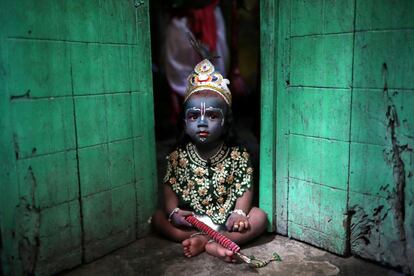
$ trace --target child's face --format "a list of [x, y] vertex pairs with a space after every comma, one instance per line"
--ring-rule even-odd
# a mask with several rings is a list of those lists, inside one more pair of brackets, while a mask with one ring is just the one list
[[225, 114], [227, 114], [227, 105], [221, 97], [213, 92], [201, 95], [197, 93], [193, 94], [186, 102], [184, 107], [185, 115], [185, 132], [192, 140], [197, 145], [208, 145], [220, 141], [225, 131], [224, 123], [225, 121]]

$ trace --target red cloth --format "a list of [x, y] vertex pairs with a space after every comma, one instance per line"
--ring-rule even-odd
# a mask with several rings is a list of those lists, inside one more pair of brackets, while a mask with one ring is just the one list
[[201, 9], [192, 9], [190, 13], [190, 27], [195, 37], [199, 40], [204, 44], [208, 46], [210, 52], [214, 52], [216, 50], [217, 40], [217, 30], [215, 14], [215, 9], [219, 1], [220, 0], [214, 0], [211, 4]]

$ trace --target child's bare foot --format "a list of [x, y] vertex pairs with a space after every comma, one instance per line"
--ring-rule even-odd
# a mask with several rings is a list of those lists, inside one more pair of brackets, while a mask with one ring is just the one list
[[205, 245], [205, 249], [208, 254], [215, 256], [227, 262], [236, 262], [236, 259], [234, 258], [234, 254], [232, 251], [225, 248], [215, 242], [213, 242]]
[[201, 253], [205, 250], [205, 246], [208, 240], [206, 236], [204, 235], [199, 235], [187, 239], [182, 242], [184, 254], [187, 258], [193, 257]]

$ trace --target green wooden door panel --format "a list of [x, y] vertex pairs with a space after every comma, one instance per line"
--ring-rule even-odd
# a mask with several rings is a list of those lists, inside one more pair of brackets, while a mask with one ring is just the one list
[[129, 140], [124, 141], [121, 141], [97, 146], [89, 147], [79, 150], [80, 178], [82, 184], [82, 195], [90, 195], [101, 191], [105, 191], [126, 184], [135, 182], [134, 172], [133, 141]]
[[357, 33], [355, 38], [354, 77], [354, 86], [364, 88], [376, 88], [383, 89], [384, 87], [402, 89], [414, 89], [414, 79], [412, 76], [412, 71], [414, 67], [414, 61], [412, 57], [414, 56], [414, 30], [394, 30], [392, 31], [370, 32]]
[[[70, 73], [71, 71], [70, 48], [67, 44], [61, 43], [56, 43], [45, 41], [30, 41], [22, 39], [10, 39], [7, 44], [9, 49], [8, 54], [9, 60], [14, 62], [10, 62], [10, 81], [8, 86], [10, 95], [15, 96], [37, 97], [58, 96], [72, 95], [71, 77]], [[29, 67], [31, 72], [27, 73]]]
[[[353, 192], [387, 198], [393, 194], [394, 182], [394, 177], [391, 163], [387, 160], [386, 155], [391, 149], [387, 147], [375, 145], [359, 143], [351, 143], [350, 175], [349, 180], [349, 190]], [[383, 168], [380, 171], [379, 168]]]
[[[34, 2], [30, 0], [23, 0], [18, 2], [10, 1], [7, 6], [8, 14], [13, 15], [14, 20], [7, 23], [9, 25], [4, 29], [9, 36], [39, 38], [62, 41], [90, 42], [113, 43], [136, 44], [137, 40], [136, 10], [133, 2], [129, 0], [107, 1], [100, 2], [95, 0], [91, 1], [74, 0], [68, 1], [59, 1], [41, 0]], [[140, 6], [145, 9], [147, 4]], [[14, 23], [19, 21], [19, 25]], [[128, 24], [128, 28], [124, 27]]]
[[38, 259], [35, 264], [36, 266], [36, 273], [40, 275], [47, 275], [54, 271], [59, 271], [66, 267], [72, 267], [78, 265], [81, 261], [82, 252], [81, 247], [81, 230], [79, 202], [75, 200], [45, 209], [40, 213], [39, 226], [39, 240]]
[[278, 11], [278, 5], [277, 1], [260, 1], [261, 18], [260, 22], [261, 26], [261, 34], [260, 38], [261, 50], [261, 118], [260, 164], [260, 177], [259, 204], [262, 209], [267, 213], [269, 222], [268, 231], [275, 231], [275, 207], [274, 203], [275, 193], [275, 185], [276, 181], [275, 176], [275, 167], [276, 163], [274, 158], [276, 153], [276, 127], [274, 123], [276, 119], [276, 113], [274, 107], [277, 101], [276, 97], [275, 88], [277, 84], [276, 71], [274, 64], [277, 54], [277, 38], [278, 26], [277, 21], [271, 19], [277, 17]]
[[414, 270], [411, 260], [414, 256], [413, 216], [412, 207], [414, 161], [414, 130], [413, 126], [414, 110], [413, 76], [414, 70], [414, 41], [412, 28], [414, 23], [411, 16], [414, 11], [413, 1], [357, 1], [356, 16], [356, 30], [365, 30], [355, 34], [354, 77], [354, 90], [352, 108], [351, 149], [349, 189], [349, 206], [351, 217], [350, 249], [352, 253], [361, 256], [395, 266], [401, 266], [407, 273]]
[[[362, 257], [379, 261], [397, 266], [407, 266], [407, 260], [403, 249], [405, 246], [404, 242], [400, 240], [401, 231], [395, 219], [392, 205], [389, 203], [394, 200], [367, 194], [350, 192], [350, 199], [349, 206], [355, 213], [351, 219], [351, 233], [350, 242], [352, 253]], [[382, 255], [376, 255], [380, 253]]]
[[1, 141], [0, 145], [1, 161], [0, 219], [2, 268], [5, 274], [52, 274], [101, 256], [149, 232], [148, 219], [154, 210], [156, 202], [156, 182], [153, 107], [148, 2], [120, 1], [34, 1], [23, 0], [18, 3], [14, 1], [1, 1], [0, 9], [0, 111]]
[[90, 43], [86, 43], [84, 44], [75, 44], [71, 45], [71, 60], [73, 84], [74, 93], [78, 95], [82, 95], [102, 93], [104, 90], [103, 60], [104, 50], [112, 46], [105, 47], [105, 45]]
[[25, 99], [9, 101], [10, 105], [14, 124], [12, 132], [13, 138], [14, 148], [16, 159], [26, 158], [68, 150], [76, 148], [75, 135], [75, 125], [73, 119], [73, 111], [72, 100], [67, 98], [43, 98], [38, 100]]
[[280, 18], [278, 25], [277, 55], [274, 61], [276, 63], [277, 85], [274, 92], [277, 96], [276, 111], [276, 136], [275, 140], [276, 146], [276, 153], [274, 154], [276, 165], [276, 187], [275, 191], [276, 211], [276, 221], [277, 231], [288, 236], [288, 213], [289, 175], [289, 135], [290, 131], [289, 126], [290, 106], [291, 104], [288, 89], [290, 82], [290, 43], [288, 43], [290, 36], [290, 29], [291, 25], [290, 20], [290, 1], [278, 1], [279, 11], [278, 16], [268, 20], [275, 20], [275, 18]]
[[[290, 228], [291, 223], [295, 225], [294, 229], [300, 229], [301, 233], [311, 231], [311, 233], [320, 232], [321, 236], [331, 235], [331, 239], [319, 240], [311, 241], [316, 245], [320, 247], [332, 249], [337, 252], [343, 251], [346, 244], [345, 234], [346, 230], [343, 226], [346, 221], [346, 204], [347, 192], [342, 190], [334, 189], [325, 186], [299, 180], [295, 179], [291, 179], [289, 183], [289, 229], [292, 230], [288, 235], [295, 236], [300, 234]], [[340, 217], [338, 214], [342, 214]]]
[[126, 139], [132, 137], [131, 98], [131, 93], [126, 94], [118, 94], [106, 96], [107, 112], [107, 121], [108, 141], [114, 141]]
[[[45, 209], [66, 202], [76, 200], [79, 196], [78, 172], [75, 149], [68, 151], [39, 156], [34, 158], [24, 159], [17, 163], [19, 193], [21, 197], [32, 198], [34, 208]], [[33, 187], [27, 185], [28, 179], [35, 177], [36, 185]], [[48, 163], [48, 167], [43, 165]]]
[[335, 140], [346, 141], [349, 139], [350, 115], [350, 107], [351, 94], [349, 89], [333, 89], [311, 88], [289, 88], [290, 102], [289, 118], [290, 130], [291, 134], [297, 134], [315, 137], [324, 137]]
[[354, 0], [331, 1], [321, 0], [312, 1], [304, 0], [298, 0], [296, 1], [292, 1], [291, 8], [291, 25], [292, 23], [291, 32], [292, 36], [300, 36], [314, 34], [339, 33], [349, 32], [353, 30], [353, 22], [354, 16], [353, 12]]
[[[404, 266], [409, 266], [410, 271], [414, 271], [414, 265], [409, 261], [414, 259], [414, 210], [413, 206], [414, 190], [414, 180], [413, 175], [414, 167], [413, 162], [414, 158], [413, 153], [410, 154], [404, 154], [402, 157], [402, 161], [406, 164], [410, 164], [406, 171], [409, 172], [405, 174], [406, 187], [405, 185], [405, 195], [404, 206], [405, 214], [404, 229], [406, 240], [405, 249], [406, 247], [406, 256], [407, 262]], [[399, 226], [400, 230], [402, 228]]]
[[303, 136], [291, 135], [289, 139], [289, 177], [295, 178], [339, 189], [346, 190], [347, 186], [348, 168], [348, 152], [349, 144], [344, 142]]
[[[352, 107], [353, 113], [351, 125], [352, 126], [351, 133], [351, 139], [353, 142], [366, 143], [378, 145], [387, 145], [387, 117], [386, 119], [387, 102], [386, 97], [382, 90], [362, 89], [354, 89]], [[372, 104], [373, 101], [377, 104]]]
[[103, 252], [109, 252], [135, 240], [136, 236], [135, 226], [136, 224], [135, 216], [136, 209], [135, 188], [133, 184], [128, 184], [120, 187], [97, 193], [84, 197], [82, 201], [84, 219], [84, 232], [85, 260], [90, 261], [98, 257], [102, 256]]
[[134, 183], [135, 181], [134, 173], [134, 169], [133, 140], [126, 140], [113, 143], [109, 145], [109, 157], [110, 155], [109, 164], [110, 164], [109, 171], [109, 179], [112, 184], [112, 187], [117, 187], [125, 184]]
[[306, 228], [310, 228], [317, 231], [320, 231], [320, 221], [319, 221], [321, 190], [319, 185], [307, 182], [293, 178], [289, 179], [289, 207], [288, 205], [289, 213], [289, 221], [299, 226]]
[[352, 73], [349, 69], [352, 65], [352, 34], [336, 34], [331, 35], [295, 37], [290, 39], [291, 43], [290, 62], [290, 84], [293, 86], [308, 86], [327, 87], [348, 88], [352, 81]]
[[80, 97], [75, 100], [77, 130], [78, 134], [78, 141], [79, 147], [85, 147], [115, 141], [126, 139], [131, 139], [133, 130], [132, 129], [132, 120], [133, 122], [131, 107], [134, 93], [115, 93], [117, 94], [105, 95], [97, 95]]
[[95, 146], [79, 149], [78, 153], [79, 157], [79, 168], [80, 166], [79, 175], [81, 184], [81, 191], [83, 196], [87, 196], [99, 192], [109, 190], [111, 187], [111, 183], [109, 177], [109, 169], [110, 165], [109, 161], [108, 144], [103, 144], [101, 145]]
[[75, 105], [78, 146], [82, 148], [89, 146], [102, 144], [103, 143], [108, 142], [108, 128], [107, 103], [107, 99], [105, 95], [96, 95], [92, 96], [81, 97], [75, 98]]
[[412, 15], [414, 8], [414, 2], [409, 0], [358, 0], [356, 3], [356, 19], [355, 25], [356, 30], [372, 30], [395, 29], [414, 28], [414, 21]]
[[352, 119], [352, 141], [386, 146], [390, 145], [390, 133], [388, 128], [389, 120], [387, 114], [389, 106], [393, 105], [398, 115], [399, 125], [395, 130], [395, 132], [401, 145], [408, 144], [412, 141], [414, 130], [414, 125], [411, 118], [414, 118], [414, 109], [406, 106], [414, 106], [414, 90], [406, 90], [390, 89], [388, 93], [384, 93], [383, 89], [354, 89], [353, 106], [354, 115]]
[[[395, 266], [402, 266], [405, 272], [413, 272], [414, 268], [410, 262], [414, 257], [413, 177], [414, 173], [413, 80], [414, 65], [413, 2], [406, 0], [307, 1], [303, 0], [275, 1], [262, 6], [262, 35], [272, 30], [278, 37], [270, 36], [263, 40], [274, 39], [274, 47], [262, 47], [262, 59], [272, 57], [264, 62], [263, 93], [269, 93], [273, 96], [261, 96], [265, 100], [272, 99], [276, 113], [272, 125], [266, 124], [266, 130], [274, 128], [276, 138], [262, 130], [262, 140], [266, 146], [271, 140], [275, 142], [275, 191], [274, 201], [277, 232], [308, 242], [340, 254], [350, 253]], [[278, 11], [271, 13], [264, 8], [276, 6]], [[274, 74], [273, 81], [266, 73]]]

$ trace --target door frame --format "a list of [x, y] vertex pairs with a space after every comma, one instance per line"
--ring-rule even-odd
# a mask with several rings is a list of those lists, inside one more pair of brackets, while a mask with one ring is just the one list
[[277, 114], [276, 110], [277, 98], [277, 88], [279, 81], [277, 64], [278, 52], [278, 31], [279, 23], [278, 16], [279, 0], [270, 0], [268, 1], [260, 1], [260, 53], [261, 87], [261, 105], [260, 158], [259, 207], [267, 213], [269, 221], [268, 231], [274, 232], [278, 230], [276, 226], [277, 217], [276, 212], [276, 193], [277, 189], [276, 174], [276, 147], [277, 125]]

